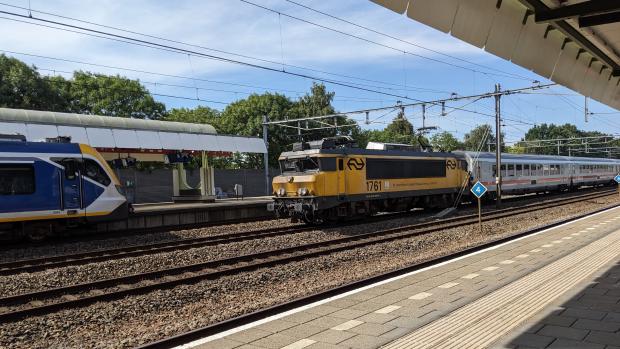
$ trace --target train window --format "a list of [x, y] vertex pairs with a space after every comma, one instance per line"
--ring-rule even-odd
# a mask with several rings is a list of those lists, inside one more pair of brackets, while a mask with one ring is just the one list
[[497, 167], [496, 165], [492, 165], [492, 171], [493, 175], [491, 176], [496, 177], [497, 177]]
[[514, 165], [512, 164], [508, 164], [507, 167], [507, 176], [514, 176], [515, 174], [514, 169]]
[[340, 158], [338, 160], [338, 169], [339, 171], [343, 171], [344, 169], [344, 159]]
[[443, 160], [409, 160], [387, 159], [380, 159], [368, 158], [366, 164], [367, 168], [366, 172], [368, 180], [375, 179], [388, 179], [411, 178], [421, 178], [446, 177], [446, 162]]
[[80, 159], [72, 158], [52, 158], [51, 160], [57, 163], [62, 166], [63, 166], [64, 170], [64, 175], [67, 180], [73, 180], [77, 178], [79, 174], [80, 164]]
[[319, 158], [319, 167], [321, 171], [336, 171], [336, 158]]
[[542, 174], [543, 176], [547, 176], [550, 175], [550, 165], [544, 164], [542, 170]]
[[319, 165], [316, 158], [312, 158], [309, 157], [305, 158], [289, 159], [281, 160], [280, 163], [282, 173], [298, 172], [302, 172], [315, 170], [319, 170]]
[[84, 176], [85, 176], [105, 186], [107, 186], [110, 184], [111, 180], [103, 169], [96, 161], [89, 159], [84, 159]]
[[464, 171], [466, 171], [468, 169], [468, 165], [467, 161], [462, 160], [458, 163], [460, 163], [460, 169]]
[[31, 164], [0, 164], [0, 195], [22, 195], [33, 194], [35, 191], [35, 183], [34, 166]]
[[523, 176], [530, 176], [530, 165], [528, 164], [524, 164], [523, 167]]
[[521, 164], [517, 164], [516, 167], [516, 175], [518, 176], [522, 176], [522, 166]]

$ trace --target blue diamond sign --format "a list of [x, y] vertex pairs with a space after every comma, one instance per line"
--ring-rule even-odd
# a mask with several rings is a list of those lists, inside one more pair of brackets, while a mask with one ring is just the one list
[[620, 184], [620, 174], [619, 174], [615, 176], [614, 179], [616, 182]]
[[479, 181], [477, 181], [473, 186], [471, 189], [471, 191], [477, 198], [481, 198], [487, 191], [488, 189]]

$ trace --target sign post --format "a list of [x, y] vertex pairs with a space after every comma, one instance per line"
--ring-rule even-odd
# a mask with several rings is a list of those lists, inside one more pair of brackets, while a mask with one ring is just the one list
[[619, 174], [615, 176], [614, 179], [616, 182], [617, 183], [619, 184], [618, 187], [619, 196], [620, 196], [620, 174]]
[[[481, 197], [489, 190], [479, 181], [477, 181], [472, 187], [470, 190], [477, 199], [478, 203], [478, 211], [479, 225], [480, 233], [482, 233], [481, 212]], [[620, 180], [620, 174], [618, 177]]]

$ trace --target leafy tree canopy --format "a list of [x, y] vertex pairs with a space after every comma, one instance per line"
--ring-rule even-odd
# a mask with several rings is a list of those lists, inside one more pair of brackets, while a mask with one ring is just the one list
[[87, 114], [97, 114], [111, 116], [158, 119], [165, 115], [166, 109], [164, 104], [155, 101], [147, 89], [137, 80], [133, 80], [119, 76], [110, 76], [85, 72], [75, 72], [71, 79], [66, 79], [62, 77], [42, 77], [37, 71], [35, 66], [31, 67], [16, 59], [0, 55], [0, 106], [10, 108], [28, 109]]
[[19, 60], [0, 54], [0, 107], [26, 109], [64, 111], [67, 107], [67, 100], [62, 96], [59, 93], [49, 81], [41, 77], [34, 66], [29, 66]]
[[[494, 129], [488, 124], [484, 124], [476, 127], [469, 132], [465, 134], [463, 143], [465, 150], [476, 151], [488, 151], [490, 148], [490, 151], [495, 151], [495, 145], [496, 141]], [[504, 138], [502, 134], [502, 139]], [[491, 144], [489, 147], [489, 142]]]
[[451, 133], [444, 131], [445, 132], [438, 133], [432, 136], [430, 142], [432, 146], [435, 151], [449, 151], [460, 150], [464, 148], [464, 145], [455, 137]]

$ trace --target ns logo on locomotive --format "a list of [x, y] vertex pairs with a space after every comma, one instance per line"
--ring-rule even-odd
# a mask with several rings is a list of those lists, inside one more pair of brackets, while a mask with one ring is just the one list
[[60, 233], [74, 227], [106, 220], [113, 220], [126, 218], [129, 212], [128, 202], [122, 192], [120, 182], [102, 156], [93, 148], [84, 144], [45, 142], [27, 142], [23, 136], [0, 136], [0, 237], [7, 239], [26, 237], [32, 240], [41, 240], [48, 236]]
[[[317, 141], [293, 144], [293, 151], [282, 153], [279, 159], [281, 175], [274, 177], [272, 185], [274, 200], [267, 208], [274, 211], [277, 217], [289, 217], [294, 221], [302, 220], [313, 224], [371, 215], [380, 212], [406, 211], [415, 208], [446, 208], [455, 205], [460, 201], [472, 201], [469, 190], [478, 180], [488, 188], [489, 193], [486, 197], [492, 200], [495, 196], [498, 171], [495, 165], [495, 154], [471, 152], [428, 152], [416, 151], [412, 146], [399, 144], [369, 143], [366, 149], [359, 149], [349, 137], [334, 137]], [[584, 186], [610, 185], [615, 175], [620, 172], [620, 160], [612, 159], [520, 154], [503, 154], [500, 168], [502, 179], [502, 193], [514, 195], [569, 190]]]

